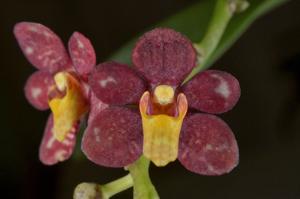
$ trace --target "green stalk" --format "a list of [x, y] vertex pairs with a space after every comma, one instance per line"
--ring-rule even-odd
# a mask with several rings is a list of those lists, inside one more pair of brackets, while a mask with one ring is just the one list
[[228, 24], [234, 13], [244, 11], [248, 6], [248, 2], [244, 0], [217, 0], [213, 13], [213, 15], [210, 22], [206, 33], [204, 37], [200, 43], [195, 43], [194, 46], [196, 48], [198, 55], [197, 65], [183, 83], [184, 83], [190, 79], [200, 71], [202, 70], [206, 63], [208, 59], [214, 51], [218, 45], [225, 31]]
[[[237, 20], [232, 20], [226, 30], [219, 44], [211, 56], [210, 56], [202, 67], [202, 69], [205, 69], [212, 65], [228, 48], [232, 45], [236, 38], [240, 37], [245, 30], [259, 17], [271, 10], [289, 1], [287, 0], [261, 0], [261, 2], [257, 2], [251, 3], [251, 5], [243, 15], [245, 16], [238, 16], [237, 15]], [[240, 20], [241, 17], [244, 19]]]
[[101, 185], [101, 189], [103, 198], [106, 199], [110, 198], [110, 197], [127, 189], [132, 187], [133, 185], [133, 180], [130, 174], [129, 174], [125, 176], [116, 180], [103, 185]]
[[150, 161], [143, 156], [141, 158], [131, 165], [127, 166], [133, 179], [134, 185], [134, 199], [159, 199], [159, 197], [153, 185], [149, 176], [149, 171], [148, 173]]

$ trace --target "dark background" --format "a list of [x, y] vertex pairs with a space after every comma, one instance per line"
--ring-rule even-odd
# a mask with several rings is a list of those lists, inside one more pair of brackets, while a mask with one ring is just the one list
[[[232, 173], [219, 177], [210, 177], [200, 176], [189, 172], [177, 162], [162, 168], [151, 167], [151, 176], [162, 199], [172, 198], [231, 199], [300, 199], [300, 1], [294, 0], [258, 19], [238, 41], [212, 68], [223, 69], [233, 74], [240, 80], [242, 95], [238, 105], [231, 111], [221, 116], [232, 128], [237, 138], [240, 149], [240, 164]], [[20, 21], [30, 21], [39, 22], [51, 28], [66, 42], [73, 31], [78, 30], [88, 36], [92, 41], [97, 52], [98, 62], [105, 61], [109, 55], [129, 39], [141, 32], [147, 27], [172, 14], [192, 4], [197, 1], [173, 0], [161, 0], [143, 1], [139, 0], [123, 1], [70, 1], [50, 0], [42, 1], [36, 0], [18, 1], [1, 1], [0, 10], [0, 64], [1, 146], [0, 150], [1, 170], [1, 198], [27, 198], [34, 199], [71, 198], [75, 186], [81, 182], [90, 181], [104, 183], [126, 174], [124, 170], [99, 167], [88, 161], [84, 157], [80, 160], [81, 153], [77, 152], [76, 157], [68, 161], [52, 167], [43, 166], [38, 159], [38, 148], [48, 113], [35, 110], [26, 102], [23, 92], [23, 86], [27, 78], [34, 70], [23, 56], [12, 34], [13, 25]], [[116, 198], [131, 198], [131, 189], [115, 197]]]

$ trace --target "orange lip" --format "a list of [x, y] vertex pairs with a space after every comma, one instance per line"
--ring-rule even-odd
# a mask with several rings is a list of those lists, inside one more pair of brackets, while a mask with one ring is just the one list
[[176, 160], [178, 152], [179, 137], [183, 120], [186, 114], [188, 106], [187, 100], [184, 94], [180, 93], [177, 98], [176, 106], [178, 115], [174, 117], [165, 114], [149, 115], [147, 114], [147, 110], [149, 106], [150, 100], [150, 94], [147, 90], [141, 98], [139, 106], [142, 119], [144, 138], [143, 150], [144, 156], [151, 160], [157, 166], [165, 166], [170, 162]]

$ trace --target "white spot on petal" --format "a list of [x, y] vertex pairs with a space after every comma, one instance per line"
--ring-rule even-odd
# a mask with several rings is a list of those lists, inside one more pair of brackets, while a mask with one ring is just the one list
[[94, 127], [94, 133], [95, 135], [99, 135], [100, 131], [100, 129], [96, 127], [95, 129]]
[[100, 129], [98, 128], [94, 128], [93, 132], [95, 136], [96, 142], [100, 142], [100, 135], [99, 137]]
[[[67, 138], [72, 139], [76, 136], [72, 133], [68, 133], [67, 136]], [[75, 131], [75, 130], [74, 126], [71, 130], [72, 132]]]
[[32, 47], [29, 46], [25, 48], [25, 52], [28, 56], [29, 55], [33, 54], [34, 51]]
[[64, 141], [62, 143], [67, 146], [73, 145], [72, 144], [72, 142], [66, 139], [64, 139]]
[[40, 88], [32, 88], [31, 93], [32, 97], [35, 99], [39, 97], [42, 92], [42, 89]]
[[38, 32], [38, 31], [37, 27], [33, 26], [28, 26], [28, 30], [30, 30], [32, 32]]
[[99, 81], [100, 86], [103, 88], [105, 88], [109, 82], [111, 82], [117, 84], [117, 82], [113, 77], [109, 76], [107, 78]]
[[61, 161], [65, 160], [65, 156], [67, 152], [63, 150], [60, 150], [56, 151], [56, 152], [54, 156], [55, 159], [59, 161]]
[[212, 74], [211, 76], [219, 80], [220, 81], [219, 85], [215, 88], [215, 92], [221, 95], [225, 98], [228, 98], [230, 94], [230, 91], [229, 86], [226, 80], [223, 80], [225, 79], [216, 74]]
[[59, 57], [55, 59], [51, 58], [51, 61], [49, 58], [54, 55], [55, 55], [55, 53], [53, 50], [49, 50], [44, 52], [41, 54], [37, 56], [38, 60], [42, 60], [42, 65], [46, 67], [47, 66], [53, 66], [49, 64], [55, 64], [55, 62], [57, 62], [62, 58], [60, 57]]
[[62, 56], [58, 56], [55, 60], [54, 58], [49, 61], [49, 66], [53, 66], [54, 65], [63, 59], [63, 57]]
[[223, 144], [220, 146], [216, 147], [216, 151], [224, 151], [228, 150], [229, 146], [227, 144]]
[[205, 147], [205, 150], [208, 151], [213, 149], [212, 145], [211, 144], [207, 144]]
[[214, 172], [215, 168], [214, 170], [214, 167], [210, 164], [207, 165], [209, 171], [212, 172]]
[[46, 147], [47, 148], [49, 149], [52, 148], [54, 141], [56, 141], [55, 137], [52, 135], [48, 141]]
[[43, 31], [44, 36], [47, 38], [51, 38], [52, 36], [49, 32], [45, 31]]
[[79, 48], [83, 49], [84, 48], [84, 44], [78, 39], [77, 38], [77, 43]]

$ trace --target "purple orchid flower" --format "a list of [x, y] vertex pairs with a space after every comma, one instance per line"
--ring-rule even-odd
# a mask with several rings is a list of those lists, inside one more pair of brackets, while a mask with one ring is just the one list
[[76, 139], [75, 135], [79, 128], [79, 123], [92, 105], [95, 113], [106, 105], [96, 100], [91, 96], [87, 82], [87, 78], [89, 74], [94, 68], [96, 61], [96, 57], [93, 47], [88, 39], [79, 32], [74, 32], [70, 39], [68, 44], [69, 50], [69, 56], [62, 42], [58, 36], [48, 28], [38, 23], [22, 22], [15, 25], [14, 29], [14, 33], [19, 44], [24, 54], [31, 64], [39, 70], [32, 74], [28, 79], [25, 86], [25, 95], [31, 105], [40, 110], [46, 110], [50, 107], [52, 113], [49, 117], [44, 133], [39, 152], [40, 160], [47, 165], [52, 165], [69, 158], [73, 151]]
[[228, 125], [214, 114], [219, 114], [231, 110], [240, 97], [240, 88], [237, 79], [228, 73], [216, 70], [208, 70], [201, 72], [185, 84], [181, 85], [184, 80], [196, 65], [197, 55], [192, 43], [185, 37], [172, 29], [158, 28], [143, 35], [136, 44], [132, 54], [133, 68], [114, 62], [108, 62], [100, 64], [91, 72], [88, 80], [94, 97], [110, 106], [99, 112], [97, 112], [89, 122], [82, 141], [82, 149], [88, 158], [97, 164], [110, 167], [124, 167], [132, 163], [139, 158], [142, 154], [158, 166], [164, 166], [178, 158], [184, 167], [193, 172], [204, 175], [219, 175], [230, 172], [239, 162], [239, 154], [236, 140]]

